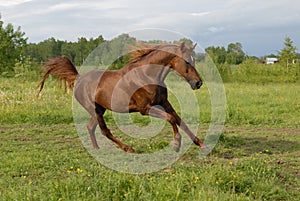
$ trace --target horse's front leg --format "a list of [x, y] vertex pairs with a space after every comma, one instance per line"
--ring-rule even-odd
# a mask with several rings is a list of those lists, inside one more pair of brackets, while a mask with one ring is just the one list
[[172, 114], [168, 113], [163, 109], [159, 107], [153, 106], [155, 107], [151, 107], [147, 113], [147, 115], [158, 118], [162, 119], [169, 122], [172, 125], [174, 133], [174, 140], [173, 149], [177, 152], [179, 152], [181, 145], [181, 136], [178, 130], [178, 128], [176, 124], [176, 119]]
[[179, 116], [173, 108], [171, 104], [167, 101], [165, 104], [165, 108], [167, 112], [173, 115], [176, 120], [176, 124], [191, 138], [194, 143], [203, 149], [208, 150], [210, 149], [204, 144], [204, 143], [200, 141], [198, 137], [195, 136], [185, 123]]

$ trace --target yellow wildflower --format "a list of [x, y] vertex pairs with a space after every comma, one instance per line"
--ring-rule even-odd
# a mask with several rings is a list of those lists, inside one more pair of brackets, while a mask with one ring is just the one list
[[76, 169], [77, 173], [82, 173], [84, 171], [82, 169], [78, 168], [77, 167], [77, 171]]

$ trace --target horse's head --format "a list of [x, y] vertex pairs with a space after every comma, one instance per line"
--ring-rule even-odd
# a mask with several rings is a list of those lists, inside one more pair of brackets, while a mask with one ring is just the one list
[[200, 77], [195, 68], [195, 61], [193, 57], [193, 51], [196, 46], [196, 44], [191, 47], [186, 46], [185, 43], [181, 43], [180, 45], [176, 46], [176, 55], [172, 61], [171, 64], [171, 68], [185, 79], [190, 85], [193, 90], [199, 89], [202, 85], [202, 81]]

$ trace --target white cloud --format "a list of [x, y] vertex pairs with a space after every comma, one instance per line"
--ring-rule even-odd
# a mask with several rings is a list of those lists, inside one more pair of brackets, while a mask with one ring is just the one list
[[208, 15], [212, 12], [208, 11], [206, 12], [200, 12], [188, 13], [188, 15], [195, 16], [195, 17], [199, 17], [200, 16], [201, 17], [207, 15]]
[[53, 11], [68, 10], [75, 9], [73, 8], [78, 8], [82, 5], [79, 3], [58, 3], [60, 4], [56, 4], [49, 7], [50, 8], [46, 10], [50, 11], [48, 10]]
[[6, 7], [13, 6], [24, 3], [32, 1], [33, 0], [0, 0], [0, 5]]
[[216, 33], [221, 32], [226, 28], [222, 27], [218, 27], [212, 26], [213, 27], [209, 27], [208, 30], [213, 33]]

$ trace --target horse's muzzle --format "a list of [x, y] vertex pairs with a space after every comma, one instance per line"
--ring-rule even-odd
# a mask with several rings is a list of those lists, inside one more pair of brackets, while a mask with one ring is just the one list
[[203, 84], [201, 80], [199, 81], [198, 81], [193, 80], [189, 81], [189, 83], [192, 89], [194, 90], [199, 89], [202, 85]]

